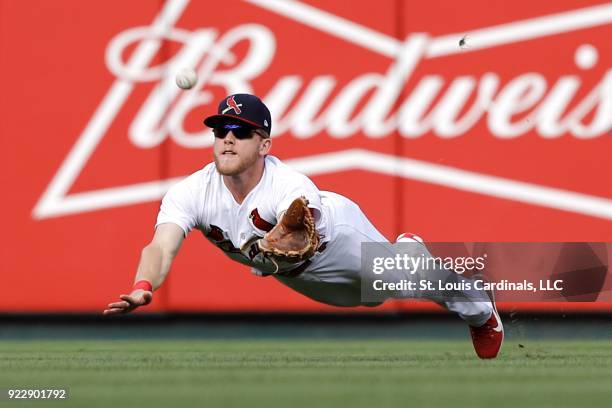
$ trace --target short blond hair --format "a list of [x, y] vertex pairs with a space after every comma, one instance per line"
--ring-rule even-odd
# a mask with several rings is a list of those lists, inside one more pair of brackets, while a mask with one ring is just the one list
[[258, 134], [263, 138], [270, 138], [270, 135], [265, 129], [261, 128], [256, 128], [254, 131]]

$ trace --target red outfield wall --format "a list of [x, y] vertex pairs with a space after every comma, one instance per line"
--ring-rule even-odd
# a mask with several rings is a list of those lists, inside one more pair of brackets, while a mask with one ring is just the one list
[[[579, 0], [541, 1], [384, 2], [324, 1], [160, 1], [0, 0], [1, 135], [4, 230], [0, 247], [2, 278], [0, 312], [98, 311], [131, 284], [141, 248], [150, 240], [160, 198], [171, 182], [200, 168], [211, 159], [211, 135], [201, 126], [201, 118], [216, 109], [216, 101], [231, 92], [251, 91], [262, 96], [275, 114], [273, 153], [308, 174], [323, 189], [337, 191], [355, 200], [389, 239], [406, 230], [437, 241], [612, 241], [612, 68], [612, 2]], [[307, 311], [340, 310], [317, 304], [285, 288], [271, 278], [254, 278], [245, 267], [232, 264], [195, 232], [188, 238], [164, 288], [159, 291], [150, 311]], [[173, 72], [185, 66], [197, 67], [201, 79], [196, 90], [181, 93], [173, 83]], [[550, 305], [518, 306], [569, 310], [610, 308], [606, 303]], [[378, 310], [434, 310], [430, 304], [390, 302]], [[466, 47], [459, 47], [459, 40], [467, 34]]]

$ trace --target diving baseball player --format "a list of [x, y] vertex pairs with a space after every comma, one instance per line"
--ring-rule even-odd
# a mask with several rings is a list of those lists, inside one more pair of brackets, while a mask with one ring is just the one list
[[[339, 194], [320, 190], [308, 177], [295, 171], [270, 154], [272, 142], [270, 138], [272, 121], [269, 110], [258, 97], [248, 94], [235, 94], [222, 99], [217, 114], [204, 119], [205, 125], [212, 128], [215, 139], [213, 149], [214, 161], [171, 187], [162, 201], [152, 241], [143, 250], [131, 293], [108, 305], [104, 315], [126, 313], [151, 302], [154, 291], [162, 285], [185, 237], [194, 229], [200, 230], [210, 242], [234, 260], [248, 266], [259, 276], [272, 276], [283, 284], [314, 300], [336, 306], [373, 306], [382, 303], [362, 301], [361, 243], [380, 243], [382, 251], [391, 244], [371, 223], [355, 203]], [[482, 358], [496, 358], [503, 340], [503, 327], [492, 300], [481, 292], [467, 290], [446, 299], [434, 298], [434, 292], [423, 291], [418, 296], [431, 299], [457, 314], [468, 323], [477, 355]], [[452, 280], [465, 279], [452, 271], [440, 270]], [[409, 290], [401, 293], [389, 293], [389, 297], [411, 297]], [[381, 275], [381, 279], [396, 280], [403, 277], [392, 274]], [[411, 240], [403, 233], [399, 241]]]

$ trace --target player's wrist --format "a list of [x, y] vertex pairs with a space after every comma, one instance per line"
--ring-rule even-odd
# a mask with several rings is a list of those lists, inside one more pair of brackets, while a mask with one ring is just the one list
[[153, 288], [151, 282], [143, 279], [136, 282], [135, 283], [132, 289], [132, 291], [139, 290], [139, 289], [151, 292], [153, 291]]

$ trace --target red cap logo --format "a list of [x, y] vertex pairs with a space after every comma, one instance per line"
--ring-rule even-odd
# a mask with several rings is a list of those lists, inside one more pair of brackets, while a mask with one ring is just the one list
[[222, 114], [224, 114], [230, 110], [234, 110], [237, 115], [241, 114], [241, 111], [240, 106], [242, 106], [242, 104], [237, 104], [234, 99], [234, 96], [230, 96], [226, 101], [226, 103], [228, 107], [222, 111]]

